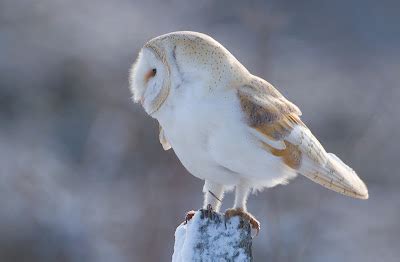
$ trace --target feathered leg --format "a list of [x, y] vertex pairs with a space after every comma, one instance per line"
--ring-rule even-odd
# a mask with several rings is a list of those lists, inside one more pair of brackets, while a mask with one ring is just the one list
[[214, 183], [207, 180], [206, 179], [203, 189], [204, 196], [204, 200], [203, 209], [206, 209], [210, 204], [214, 211], [218, 212], [222, 204], [222, 202], [224, 195], [224, 186], [220, 184]]
[[239, 208], [245, 211], [247, 210], [246, 203], [247, 205], [247, 200], [249, 193], [250, 189], [247, 185], [239, 184], [241, 185], [237, 185], [235, 189], [235, 194], [234, 209], [239, 209]]

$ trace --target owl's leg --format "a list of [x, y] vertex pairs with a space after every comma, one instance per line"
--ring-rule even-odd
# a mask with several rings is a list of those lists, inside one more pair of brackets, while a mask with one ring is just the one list
[[[222, 204], [222, 200], [224, 195], [224, 186], [220, 184], [214, 183], [208, 180], [206, 180], [203, 188], [204, 198], [203, 210], [207, 211], [211, 216], [212, 212], [213, 211], [218, 212]], [[195, 215], [195, 210], [192, 210], [186, 213], [185, 224]]]
[[224, 195], [224, 186], [220, 184], [214, 183], [206, 179], [203, 189], [204, 196], [204, 200], [203, 209], [205, 209], [209, 208], [209, 204], [213, 210], [217, 212], [218, 212], [222, 204], [222, 202]]
[[239, 216], [243, 219], [249, 221], [253, 229], [257, 229], [257, 235], [260, 229], [260, 224], [258, 220], [251, 214], [247, 211], [246, 205], [248, 196], [250, 191], [250, 188], [246, 185], [241, 184], [236, 186], [234, 207], [230, 209], [227, 209], [225, 213], [225, 217], [228, 219], [234, 216]]
[[247, 205], [247, 200], [249, 193], [250, 189], [247, 185], [239, 184], [241, 185], [237, 185], [235, 189], [235, 196], [234, 209], [238, 209], [239, 208], [245, 211], [247, 210], [246, 203]]

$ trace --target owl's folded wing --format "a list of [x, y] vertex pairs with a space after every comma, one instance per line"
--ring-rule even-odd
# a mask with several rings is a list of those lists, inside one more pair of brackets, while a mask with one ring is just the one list
[[238, 95], [242, 110], [244, 113], [251, 132], [259, 139], [260, 145], [269, 153], [280, 158], [290, 168], [319, 184], [329, 189], [348, 196], [364, 199], [368, 199], [368, 191], [365, 185], [354, 171], [333, 154], [327, 153], [319, 142], [300, 119], [301, 111], [296, 106], [281, 95], [271, 84], [260, 78], [254, 77], [250, 83], [239, 88]]

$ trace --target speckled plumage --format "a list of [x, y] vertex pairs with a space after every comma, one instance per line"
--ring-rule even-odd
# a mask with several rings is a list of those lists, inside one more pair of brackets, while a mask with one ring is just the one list
[[[217, 198], [222, 199], [224, 191], [232, 188], [236, 189], [235, 207], [246, 210], [246, 201], [249, 191], [286, 183], [298, 173], [332, 190], [350, 196], [363, 199], [368, 198], [368, 192], [366, 187], [353, 170], [332, 154], [327, 153], [300, 118], [301, 112], [298, 107], [286, 99], [268, 82], [251, 74], [232, 54], [216, 41], [207, 35], [187, 31], [171, 33], [154, 38], [144, 45], [132, 69], [131, 78], [131, 87], [135, 101], [140, 101], [147, 113], [158, 120], [160, 124], [160, 141], [165, 149], [173, 148], [178, 157], [190, 173], [206, 181], [204, 188], [205, 198], [205, 206], [211, 204], [217, 211], [220, 204]], [[149, 70], [157, 69], [157, 74], [147, 80]]]

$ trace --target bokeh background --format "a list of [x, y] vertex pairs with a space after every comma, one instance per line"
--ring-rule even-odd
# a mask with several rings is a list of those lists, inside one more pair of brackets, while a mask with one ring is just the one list
[[[170, 261], [173, 250], [174, 231], [188, 210], [200, 208], [202, 201], [202, 181], [189, 175], [171, 150], [164, 153], [158, 139], [157, 122], [146, 116], [141, 108], [131, 102], [128, 86], [128, 71], [142, 45], [151, 38], [164, 33], [180, 30], [192, 30], [207, 33], [222, 43], [252, 72], [270, 81], [287, 97], [303, 110], [303, 119], [328, 150], [337, 154], [356, 170], [369, 186], [370, 197], [368, 201], [353, 200], [331, 192], [301, 177], [284, 187], [279, 186], [249, 198], [249, 210], [262, 222], [262, 231], [254, 241], [254, 261], [387, 261], [399, 261], [400, 253], [400, 160], [399, 156], [400, 104], [400, 5], [398, 1], [195, 1], [69, 0], [0, 0], [0, 261]], [[232, 194], [228, 194], [223, 209], [232, 205]]]

